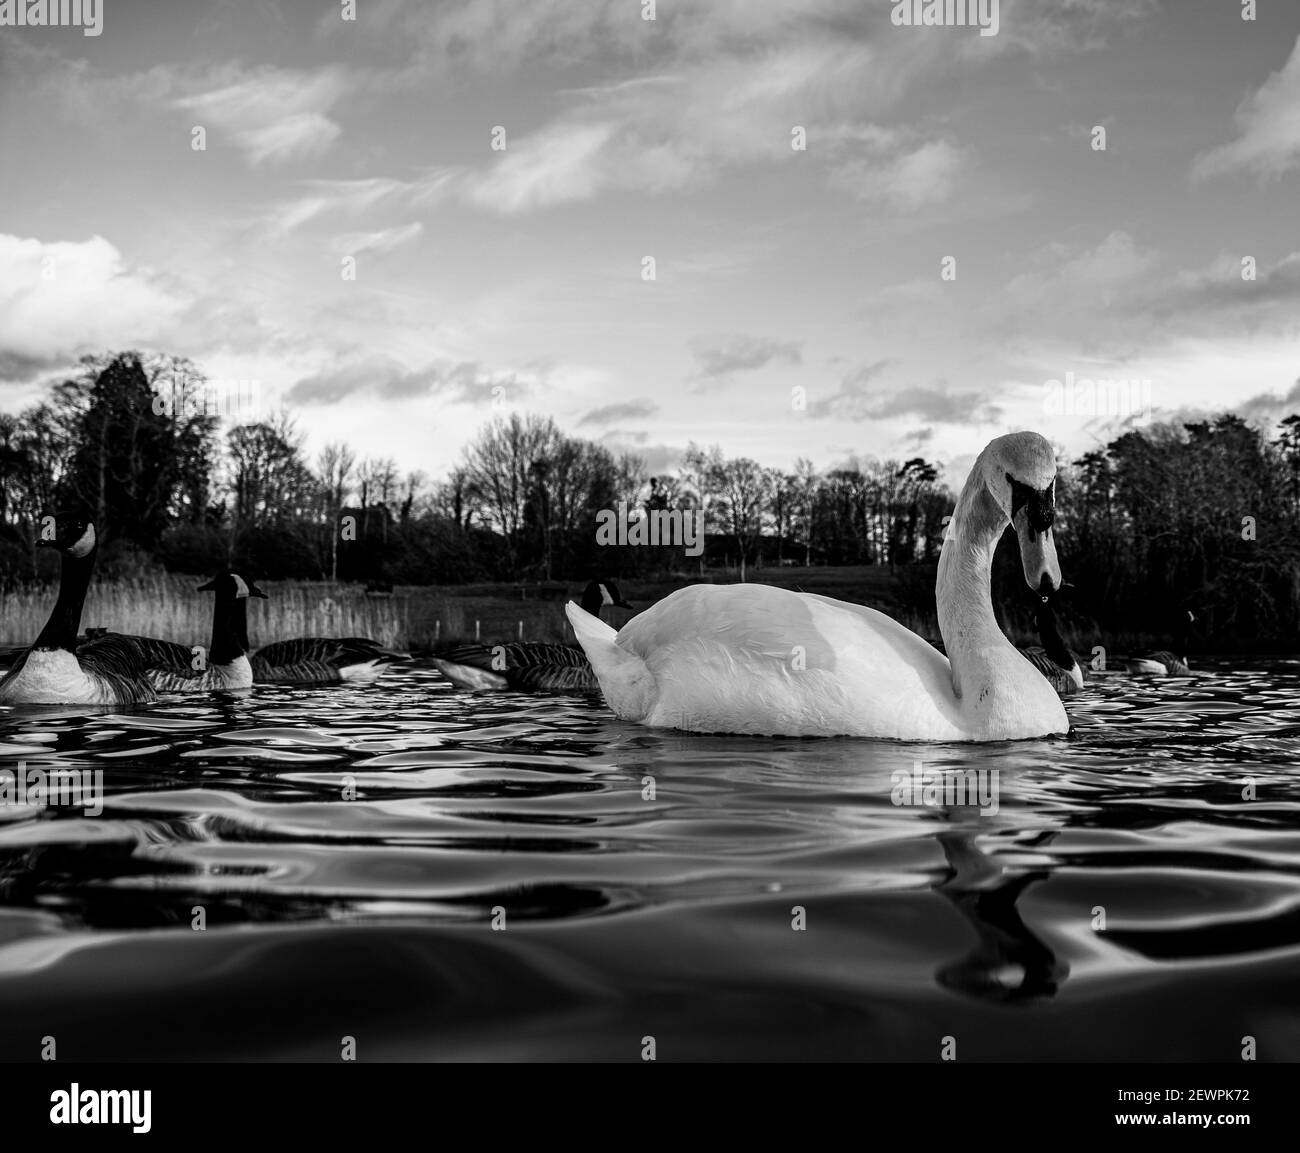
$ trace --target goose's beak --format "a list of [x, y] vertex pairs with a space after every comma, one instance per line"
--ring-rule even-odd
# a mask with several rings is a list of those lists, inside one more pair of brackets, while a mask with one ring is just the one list
[[1024, 576], [1028, 587], [1042, 595], [1049, 595], [1061, 588], [1062, 579], [1053, 536], [1050, 528], [1040, 532], [1032, 528], [1027, 509], [1021, 508], [1014, 516], [1012, 522], [1019, 539]]

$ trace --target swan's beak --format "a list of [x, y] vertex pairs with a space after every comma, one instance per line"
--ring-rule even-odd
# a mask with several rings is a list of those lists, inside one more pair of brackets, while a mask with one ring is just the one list
[[1023, 507], [1014, 514], [1012, 522], [1019, 539], [1025, 581], [1030, 589], [1045, 595], [1060, 590], [1062, 579], [1052, 531], [1050, 527], [1042, 531], [1035, 530], [1030, 523], [1029, 512]]

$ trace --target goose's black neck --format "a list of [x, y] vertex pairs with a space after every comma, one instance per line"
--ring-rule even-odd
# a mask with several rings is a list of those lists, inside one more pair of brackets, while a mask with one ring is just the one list
[[603, 604], [603, 596], [600, 584], [592, 581], [584, 592], [579, 606], [588, 613], [598, 618]]
[[1061, 637], [1056, 625], [1055, 613], [1049, 600], [1040, 598], [1036, 611], [1037, 623], [1041, 642], [1048, 657], [1063, 669], [1068, 671], [1074, 666], [1075, 660]]
[[97, 547], [93, 547], [83, 556], [78, 557], [67, 553], [62, 553], [59, 592], [54, 608], [33, 647], [39, 650], [61, 649], [70, 652], [75, 652], [84, 604], [93, 568]]
[[212, 636], [208, 662], [213, 665], [227, 665], [246, 652], [246, 600], [218, 590], [215, 596]]
[[235, 627], [238, 641], [241, 651], [247, 654], [252, 652], [252, 647], [249, 641], [247, 625], [247, 618], [248, 598], [237, 598], [234, 603]]

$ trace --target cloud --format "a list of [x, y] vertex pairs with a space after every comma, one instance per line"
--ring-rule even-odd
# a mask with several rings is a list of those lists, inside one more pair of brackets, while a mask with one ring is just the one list
[[643, 431], [634, 431], [623, 429], [611, 429], [601, 437], [601, 442], [616, 445], [626, 452], [628, 445], [643, 446], [648, 442], [649, 434]]
[[353, 395], [367, 393], [384, 399], [399, 400], [436, 396], [452, 403], [483, 405], [518, 402], [526, 397], [540, 380], [517, 373], [490, 372], [476, 362], [439, 360], [420, 368], [410, 369], [390, 356], [376, 354], [351, 359], [300, 379], [287, 391], [288, 402], [306, 405], [335, 403]]
[[936, 139], [911, 150], [888, 155], [878, 148], [874, 156], [856, 157], [841, 164], [833, 170], [832, 178], [834, 182], [848, 189], [860, 200], [878, 203], [901, 211], [908, 212], [947, 200], [953, 190], [962, 162], [962, 151], [946, 141]]
[[335, 240], [336, 250], [345, 254], [356, 256], [369, 252], [384, 253], [392, 251], [419, 238], [423, 232], [423, 225], [419, 222], [413, 222], [406, 225], [370, 232], [350, 232], [339, 235]]
[[301, 182], [302, 193], [274, 204], [261, 218], [261, 223], [272, 235], [282, 235], [297, 229], [322, 216], [336, 214], [359, 216], [381, 207], [397, 206], [407, 209], [435, 204], [443, 197], [457, 177], [455, 171], [436, 168], [413, 180], [379, 177], [350, 180], [316, 180]]
[[1257, 394], [1232, 409], [1244, 419], [1260, 425], [1270, 426], [1279, 422], [1282, 418], [1300, 410], [1300, 379], [1297, 379], [1291, 388], [1283, 395], [1267, 393]]
[[694, 378], [700, 382], [701, 387], [724, 382], [737, 372], [755, 371], [772, 363], [801, 364], [801, 344], [797, 342], [783, 342], [770, 338], [741, 335], [721, 337], [698, 337], [691, 341], [691, 350], [699, 366]]
[[0, 382], [15, 384], [23, 384], [32, 383], [51, 370], [66, 363], [66, 357], [32, 357], [0, 349]]
[[150, 270], [129, 268], [117, 248], [98, 234], [82, 242], [47, 242], [0, 233], [0, 354], [29, 361], [49, 361], [107, 347], [128, 347], [155, 339], [183, 310], [186, 304]]
[[594, 176], [597, 158], [616, 130], [612, 124], [556, 124], [511, 147], [493, 167], [467, 184], [467, 196], [473, 203], [504, 213], [516, 213], [535, 207], [589, 199], [600, 189], [602, 182]]
[[[597, 425], [606, 425], [623, 420], [650, 418], [658, 412], [659, 406], [647, 400], [634, 400], [597, 407], [586, 414], [578, 421], [578, 426]], [[615, 435], [611, 432], [605, 435]]]
[[1271, 74], [1258, 90], [1238, 107], [1235, 118], [1239, 135], [1229, 143], [1198, 155], [1193, 164], [1192, 175], [1194, 180], [1204, 180], [1219, 175], [1252, 172], [1266, 178], [1277, 178], [1300, 165], [1300, 37], [1283, 69]]
[[327, 114], [335, 104], [356, 86], [354, 78], [340, 68], [329, 67], [315, 72], [269, 67], [216, 89], [175, 100], [175, 106], [193, 114], [198, 125], [214, 125], [232, 138], [253, 166], [291, 161], [318, 155], [328, 150], [342, 130]]
[[[462, 172], [460, 192], [472, 204], [506, 214], [589, 200], [609, 191], [663, 193], [707, 185], [723, 172], [751, 164], [822, 162], [815, 148], [800, 154], [791, 149], [791, 125], [808, 125], [812, 136], [829, 138], [895, 101], [918, 67], [945, 51], [933, 36], [918, 36], [889, 44], [887, 53], [869, 40], [870, 27], [888, 27], [888, 8], [867, 14], [842, 0], [778, 1], [764, 4], [711, 3], [665, 6], [651, 28], [638, 17], [638, 5], [612, 4], [594, 13], [589, 5], [538, 3], [521, 23], [535, 29], [529, 59], [540, 60], [553, 37], [568, 61], [585, 52], [606, 59], [598, 44], [627, 48], [635, 78], [561, 92], [567, 104], [532, 133], [509, 135], [507, 150], [491, 163]], [[504, 55], [503, 69], [519, 62], [511, 45], [521, 33], [501, 5], [485, 1], [462, 6], [462, 25], [474, 27], [474, 40], [457, 59]]]
[[815, 401], [808, 406], [808, 416], [814, 419], [831, 418], [856, 422], [904, 416], [916, 417], [940, 424], [992, 423], [1001, 419], [1003, 410], [976, 391], [952, 392], [943, 381], [932, 387], [911, 387], [884, 393], [878, 392], [873, 386], [897, 361], [886, 359], [864, 366], [845, 376], [838, 391], [831, 396]]
[[858, 406], [868, 400], [867, 390], [869, 385], [897, 363], [894, 359], [883, 359], [852, 371], [844, 377], [839, 390], [832, 396], [814, 401], [808, 406], [808, 415], [815, 419], [837, 415], [842, 408]]

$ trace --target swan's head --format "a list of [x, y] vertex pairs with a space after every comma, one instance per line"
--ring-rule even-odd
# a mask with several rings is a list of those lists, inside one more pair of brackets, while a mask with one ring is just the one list
[[1051, 444], [1035, 432], [1020, 432], [999, 437], [990, 443], [981, 458], [986, 487], [1006, 518], [1013, 525], [1019, 539], [1025, 580], [1030, 588], [1041, 593], [1053, 592], [1060, 588], [1062, 580], [1052, 531], [1055, 515], [1056, 456]]

